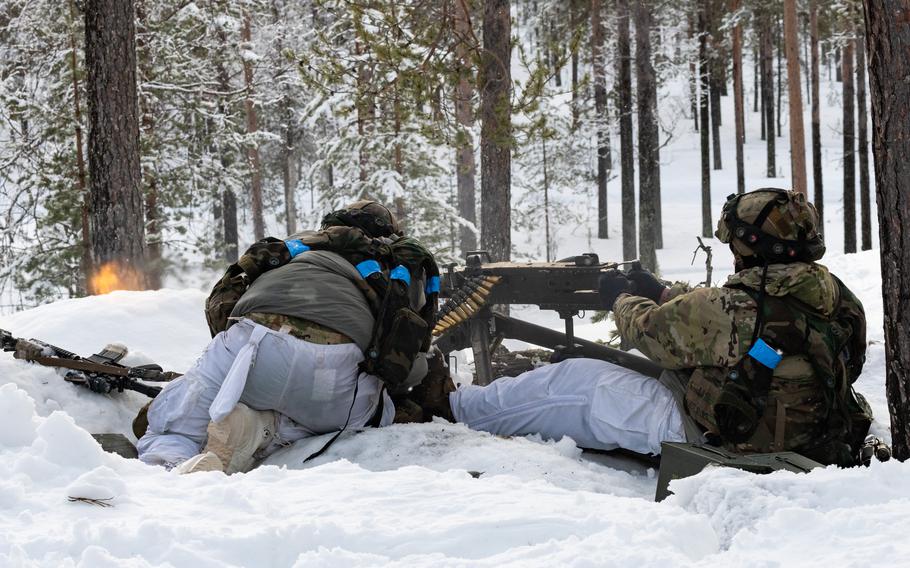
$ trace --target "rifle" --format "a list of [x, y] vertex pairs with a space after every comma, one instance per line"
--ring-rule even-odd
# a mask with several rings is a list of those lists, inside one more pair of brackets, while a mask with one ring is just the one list
[[[582, 311], [610, 309], [602, 303], [598, 290], [600, 275], [625, 265], [637, 266], [638, 261], [601, 263], [597, 255], [589, 253], [549, 263], [482, 262], [485, 257], [489, 262], [489, 254], [483, 250], [467, 253], [465, 268], [456, 270], [455, 265], [449, 265], [441, 280], [440, 296], [449, 300], [441, 309], [433, 333], [436, 337], [434, 343], [444, 353], [470, 346], [474, 353], [478, 384], [488, 384], [493, 380], [491, 354], [504, 338], [516, 339], [555, 350], [562, 355], [575, 355], [604, 360], [655, 377], [659, 376], [663, 369], [648, 359], [600, 344], [575, 337], [573, 318]], [[565, 323], [565, 334], [493, 312], [491, 307], [497, 304], [536, 304], [542, 309], [556, 310]]]
[[86, 358], [64, 349], [36, 339], [15, 338], [9, 331], [0, 329], [0, 347], [3, 351], [12, 352], [15, 358], [50, 367], [68, 369], [63, 378], [68, 382], [84, 386], [94, 392], [105, 394], [116, 391], [132, 390], [154, 398], [161, 391], [161, 387], [144, 384], [140, 381], [167, 382], [179, 377], [180, 373], [166, 372], [158, 365], [153, 364], [129, 367], [117, 363], [127, 354], [126, 347], [113, 345], [107, 347], [99, 353]]

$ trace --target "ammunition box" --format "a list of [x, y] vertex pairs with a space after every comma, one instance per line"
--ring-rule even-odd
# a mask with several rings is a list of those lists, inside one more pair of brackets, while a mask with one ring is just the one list
[[817, 467], [824, 467], [823, 465], [794, 452], [785, 452], [743, 455], [728, 451], [722, 448], [706, 445], [687, 443], [663, 442], [655, 501], [661, 501], [671, 494], [668, 487], [671, 480], [684, 478], [695, 475], [709, 465], [735, 468], [758, 474], [764, 474], [782, 470], [800, 473], [805, 473]]
[[125, 458], [130, 459], [138, 458], [138, 453], [135, 447], [126, 436], [118, 433], [102, 433], [100, 434], [92, 434], [92, 436], [101, 446], [104, 451], [117, 454]]

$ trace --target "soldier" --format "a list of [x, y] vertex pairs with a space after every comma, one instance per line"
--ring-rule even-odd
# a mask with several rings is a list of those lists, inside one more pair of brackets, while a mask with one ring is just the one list
[[[396, 376], [396, 386], [405, 389], [422, 379], [426, 369], [425, 358], [415, 354], [429, 347], [429, 325], [417, 312], [432, 321], [438, 287], [438, 271], [431, 256], [417, 242], [402, 236], [398, 222], [387, 208], [373, 201], [359, 201], [324, 217], [322, 231], [301, 233], [282, 240], [268, 238], [255, 244], [221, 279], [207, 302], [206, 313], [214, 338], [189, 373], [167, 385], [147, 410], [147, 423], [133, 424], [141, 437], [137, 447], [141, 461], [173, 467], [182, 472], [221, 470], [229, 473], [248, 470], [256, 460], [300, 438], [367, 425], [380, 426], [390, 424], [396, 411], [383, 380]], [[384, 268], [380, 262], [404, 257], [403, 264]], [[379, 335], [389, 321], [395, 333]]]
[[581, 446], [610, 449], [618, 446], [644, 453], [659, 453], [660, 441], [708, 441], [740, 452], [796, 451], [824, 464], [853, 465], [871, 423], [869, 404], [851, 388], [865, 360], [865, 316], [859, 300], [818, 261], [826, 252], [815, 209], [802, 194], [778, 189], [764, 189], [728, 197], [715, 236], [733, 250], [736, 271], [722, 287], [690, 288], [682, 283], [668, 286], [646, 271], [612, 272], [601, 277], [601, 296], [614, 312], [616, 325], [624, 340], [669, 371], [658, 381], [604, 362], [577, 359], [531, 371], [519, 377], [494, 381], [490, 386], [460, 388], [449, 396], [455, 417], [473, 427], [501, 434], [539, 433], [551, 439], [570, 434]]

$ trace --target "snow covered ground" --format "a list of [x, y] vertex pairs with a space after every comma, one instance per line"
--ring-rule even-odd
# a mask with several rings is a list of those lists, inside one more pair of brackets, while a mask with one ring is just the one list
[[[503, 439], [443, 421], [421, 425], [400, 425], [344, 437], [323, 456], [305, 466], [301, 463], [318, 441], [300, 444], [271, 457], [267, 464], [250, 473], [231, 476], [211, 473], [182, 476], [103, 452], [88, 432], [129, 432], [130, 420], [145, 398], [133, 393], [104, 397], [64, 382], [54, 370], [0, 356], [0, 566], [489, 566], [900, 565], [910, 552], [905, 536], [910, 526], [910, 464], [876, 463], [869, 469], [825, 469], [802, 475], [781, 472], [763, 477], [721, 468], [671, 484], [676, 495], [654, 504], [655, 473], [631, 474], [584, 460], [571, 440]], [[182, 290], [125, 292], [55, 303], [0, 319], [0, 326], [22, 336], [35, 336], [87, 355], [110, 341], [131, 346], [130, 363], [159, 362], [169, 369], [185, 370], [209, 340], [202, 315], [203, 292]], [[874, 251], [849, 257], [833, 255], [829, 264], [865, 302], [870, 318], [870, 357], [859, 387], [871, 400], [879, 420], [874, 430], [887, 433], [877, 255]], [[108, 499], [109, 507], [67, 501], [69, 497]], [[588, 335], [607, 330], [603, 324], [585, 327]], [[534, 308], [522, 312], [542, 317]]]
[[[802, 475], [781, 472], [763, 476], [716, 468], [670, 485], [676, 495], [654, 504], [655, 473], [630, 474], [583, 459], [571, 440], [503, 439], [442, 421], [421, 425], [400, 425], [343, 437], [322, 457], [304, 466], [301, 462], [318, 440], [288, 448], [251, 473], [227, 477], [219, 473], [182, 476], [103, 452], [88, 432], [130, 432], [130, 420], [147, 398], [133, 393], [104, 397], [66, 383], [54, 370], [27, 364], [0, 353], [0, 566], [85, 566], [655, 566], [910, 566], [910, 464], [876, 463], [867, 469], [825, 469]], [[204, 291], [168, 289], [154, 292], [116, 292], [105, 296], [63, 301], [0, 318], [0, 326], [19, 336], [36, 337], [87, 355], [112, 341], [130, 346], [129, 364], [156, 362], [179, 372], [190, 366], [209, 340], [202, 312]], [[825, 130], [826, 157], [828, 265], [865, 303], [869, 325], [869, 358], [857, 388], [868, 397], [878, 418], [872, 430], [888, 438], [878, 251], [843, 256], [837, 128]], [[665, 247], [658, 256], [666, 278], [696, 281], [704, 279], [703, 256], [690, 265], [701, 223], [697, 138], [681, 120], [671, 143], [662, 151]], [[590, 225], [555, 227], [560, 256], [594, 250], [604, 259], [621, 258], [618, 182], [611, 182], [611, 240], [590, 240]], [[746, 186], [787, 186], [787, 178], [764, 179], [764, 149], [751, 116], [747, 135]], [[713, 173], [713, 215], [718, 215], [725, 196], [735, 191], [732, 128], [723, 128], [725, 170]], [[730, 271], [731, 257], [721, 244], [709, 241], [714, 247], [714, 282], [722, 282]], [[554, 314], [530, 307], [515, 309], [516, 316], [556, 327], [562, 325]], [[611, 324], [579, 321], [575, 329], [583, 337], [606, 338]], [[786, 136], [777, 140], [780, 173], [789, 170]], [[540, 235], [515, 233], [518, 248], [538, 247]], [[560, 207], [585, 208], [581, 196], [560, 196]], [[69, 497], [106, 499], [110, 507], [68, 501]], [[733, 117], [727, 97], [724, 117]]]

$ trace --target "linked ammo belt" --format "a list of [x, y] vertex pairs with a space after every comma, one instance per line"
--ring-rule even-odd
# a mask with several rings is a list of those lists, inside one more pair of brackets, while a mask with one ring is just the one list
[[286, 333], [304, 341], [311, 343], [329, 345], [355, 343], [350, 337], [321, 324], [305, 319], [287, 315], [252, 312], [243, 316], [259, 324], [279, 332]]

